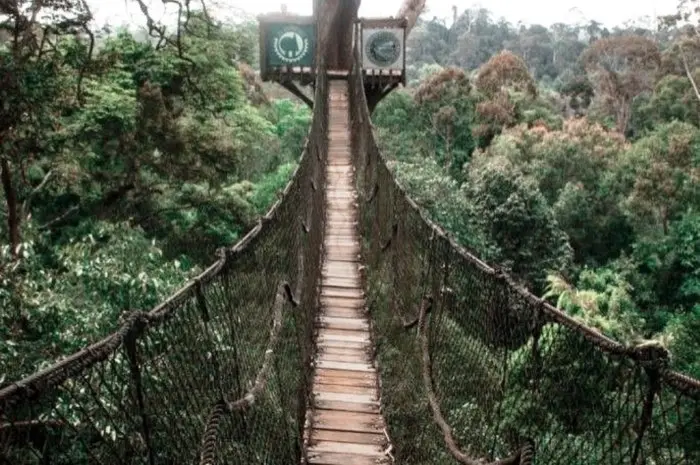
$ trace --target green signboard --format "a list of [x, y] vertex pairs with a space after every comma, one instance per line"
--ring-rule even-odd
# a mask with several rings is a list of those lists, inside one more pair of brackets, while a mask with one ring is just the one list
[[275, 68], [283, 66], [298, 67], [314, 67], [316, 31], [314, 24], [284, 24], [274, 23], [267, 25], [266, 38], [266, 60], [268, 68]]

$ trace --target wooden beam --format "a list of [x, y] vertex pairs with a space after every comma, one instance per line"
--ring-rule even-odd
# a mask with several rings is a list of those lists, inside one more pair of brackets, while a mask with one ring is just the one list
[[382, 89], [378, 90], [376, 89], [366, 89], [367, 100], [368, 108], [371, 115], [380, 101], [384, 98], [399, 85], [399, 82], [394, 82], [387, 85]]
[[280, 81], [280, 85], [281, 85], [305, 103], [313, 110], [313, 100], [303, 93], [293, 81], [286, 80], [284, 81]]
[[363, 27], [370, 28], [405, 28], [408, 22], [406, 18], [361, 18], [357, 21], [362, 24]]

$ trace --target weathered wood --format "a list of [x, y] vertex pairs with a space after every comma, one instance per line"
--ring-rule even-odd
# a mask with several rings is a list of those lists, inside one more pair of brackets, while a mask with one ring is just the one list
[[351, 394], [358, 395], [372, 395], [376, 390], [376, 386], [367, 387], [365, 386], [350, 386], [335, 384], [318, 384], [314, 386], [314, 393], [323, 393], [321, 392], [330, 393]]
[[333, 80], [331, 87], [329, 162], [327, 169], [326, 201], [327, 207], [319, 316], [316, 322], [317, 332], [317, 351], [314, 363], [313, 398], [310, 412], [312, 429], [306, 434], [310, 441], [307, 451], [308, 463], [320, 465], [374, 465], [388, 463], [385, 453], [387, 439], [383, 433], [384, 421], [380, 411], [378, 385], [378, 375], [373, 363], [373, 350], [360, 269], [361, 250], [358, 232], [357, 195], [353, 187], [354, 175], [351, 159], [346, 99], [344, 95], [347, 84]]
[[360, 318], [348, 318], [338, 317], [322, 316], [320, 319], [321, 326], [330, 329], [353, 330], [358, 330], [369, 331], [369, 323]]
[[386, 437], [382, 434], [364, 433], [360, 433], [326, 430], [315, 430], [311, 439], [312, 442], [316, 441], [325, 440], [336, 442], [345, 442], [361, 444], [371, 444], [384, 445], [386, 442]]
[[353, 454], [348, 454], [324, 452], [314, 452], [308, 454], [308, 463], [312, 465], [376, 465], [387, 462], [378, 462], [376, 457]]
[[328, 410], [319, 409], [314, 411], [314, 426], [323, 429], [341, 430], [371, 433], [383, 431], [384, 425], [383, 419], [380, 415], [363, 413]]
[[376, 445], [368, 444], [358, 444], [324, 441], [319, 441], [308, 450], [311, 452], [326, 452], [373, 456], [377, 456], [382, 454], [382, 448]]
[[329, 338], [324, 338], [326, 339], [323, 341], [320, 340], [316, 342], [320, 344], [323, 342], [324, 346], [327, 347], [360, 348], [363, 349], [370, 347], [371, 343], [369, 340], [359, 341], [346, 340]]
[[322, 295], [320, 300], [322, 307], [334, 307], [350, 309], [363, 310], [365, 309], [365, 302], [363, 298], [352, 298]]
[[372, 352], [366, 349], [356, 348], [349, 348], [327, 347], [319, 348], [319, 353], [329, 354], [352, 355], [357, 355], [368, 354]]

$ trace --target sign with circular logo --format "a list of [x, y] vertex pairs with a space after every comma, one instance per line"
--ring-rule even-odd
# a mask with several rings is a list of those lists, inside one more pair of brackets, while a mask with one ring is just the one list
[[370, 35], [367, 39], [365, 45], [365, 54], [369, 61], [375, 65], [381, 67], [386, 67], [396, 62], [401, 57], [401, 42], [397, 36], [392, 32], [388, 31], [379, 31]]
[[310, 41], [306, 34], [302, 29], [292, 26], [288, 26], [279, 30], [273, 39], [273, 50], [277, 58], [283, 62], [288, 63], [295, 63], [300, 61], [305, 58], [309, 51], [310, 45]]

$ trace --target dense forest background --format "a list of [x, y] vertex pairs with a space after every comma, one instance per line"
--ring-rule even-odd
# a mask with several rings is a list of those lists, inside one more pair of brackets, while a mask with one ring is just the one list
[[[509, 270], [529, 287], [605, 333], [629, 343], [654, 338], [672, 349], [674, 366], [700, 377], [700, 158], [700, 34], [684, 3], [677, 18], [668, 18], [657, 31], [634, 26], [610, 30], [597, 23], [518, 26], [495, 18], [485, 9], [466, 10], [449, 21], [420, 20], [406, 44], [410, 86], [391, 94], [375, 111], [374, 122], [382, 148], [402, 183], [433, 218], [480, 256]], [[81, 0], [47, 0], [36, 13], [28, 0], [0, 1], [0, 152], [2, 192], [0, 199], [0, 385], [28, 374], [112, 330], [126, 310], [150, 308], [213, 259], [214, 249], [237, 241], [271, 205], [293, 171], [309, 126], [310, 110], [257, 80], [257, 23], [246, 20], [222, 23], [205, 10], [180, 11], [179, 20], [169, 28], [153, 19], [141, 1], [147, 30], [95, 29], [87, 3]]]
[[419, 22], [407, 42], [408, 88], [393, 93], [379, 105], [373, 117], [383, 152], [413, 197], [439, 222], [479, 256], [510, 271], [528, 287], [609, 336], [630, 344], [653, 338], [671, 349], [675, 367], [700, 377], [700, 91], [700, 33], [697, 22], [697, 2], [682, 2], [675, 17], [662, 18], [656, 30], [634, 25], [609, 29], [594, 21], [582, 24], [518, 25], [494, 18], [486, 8], [456, 12], [449, 25], [436, 19]]

